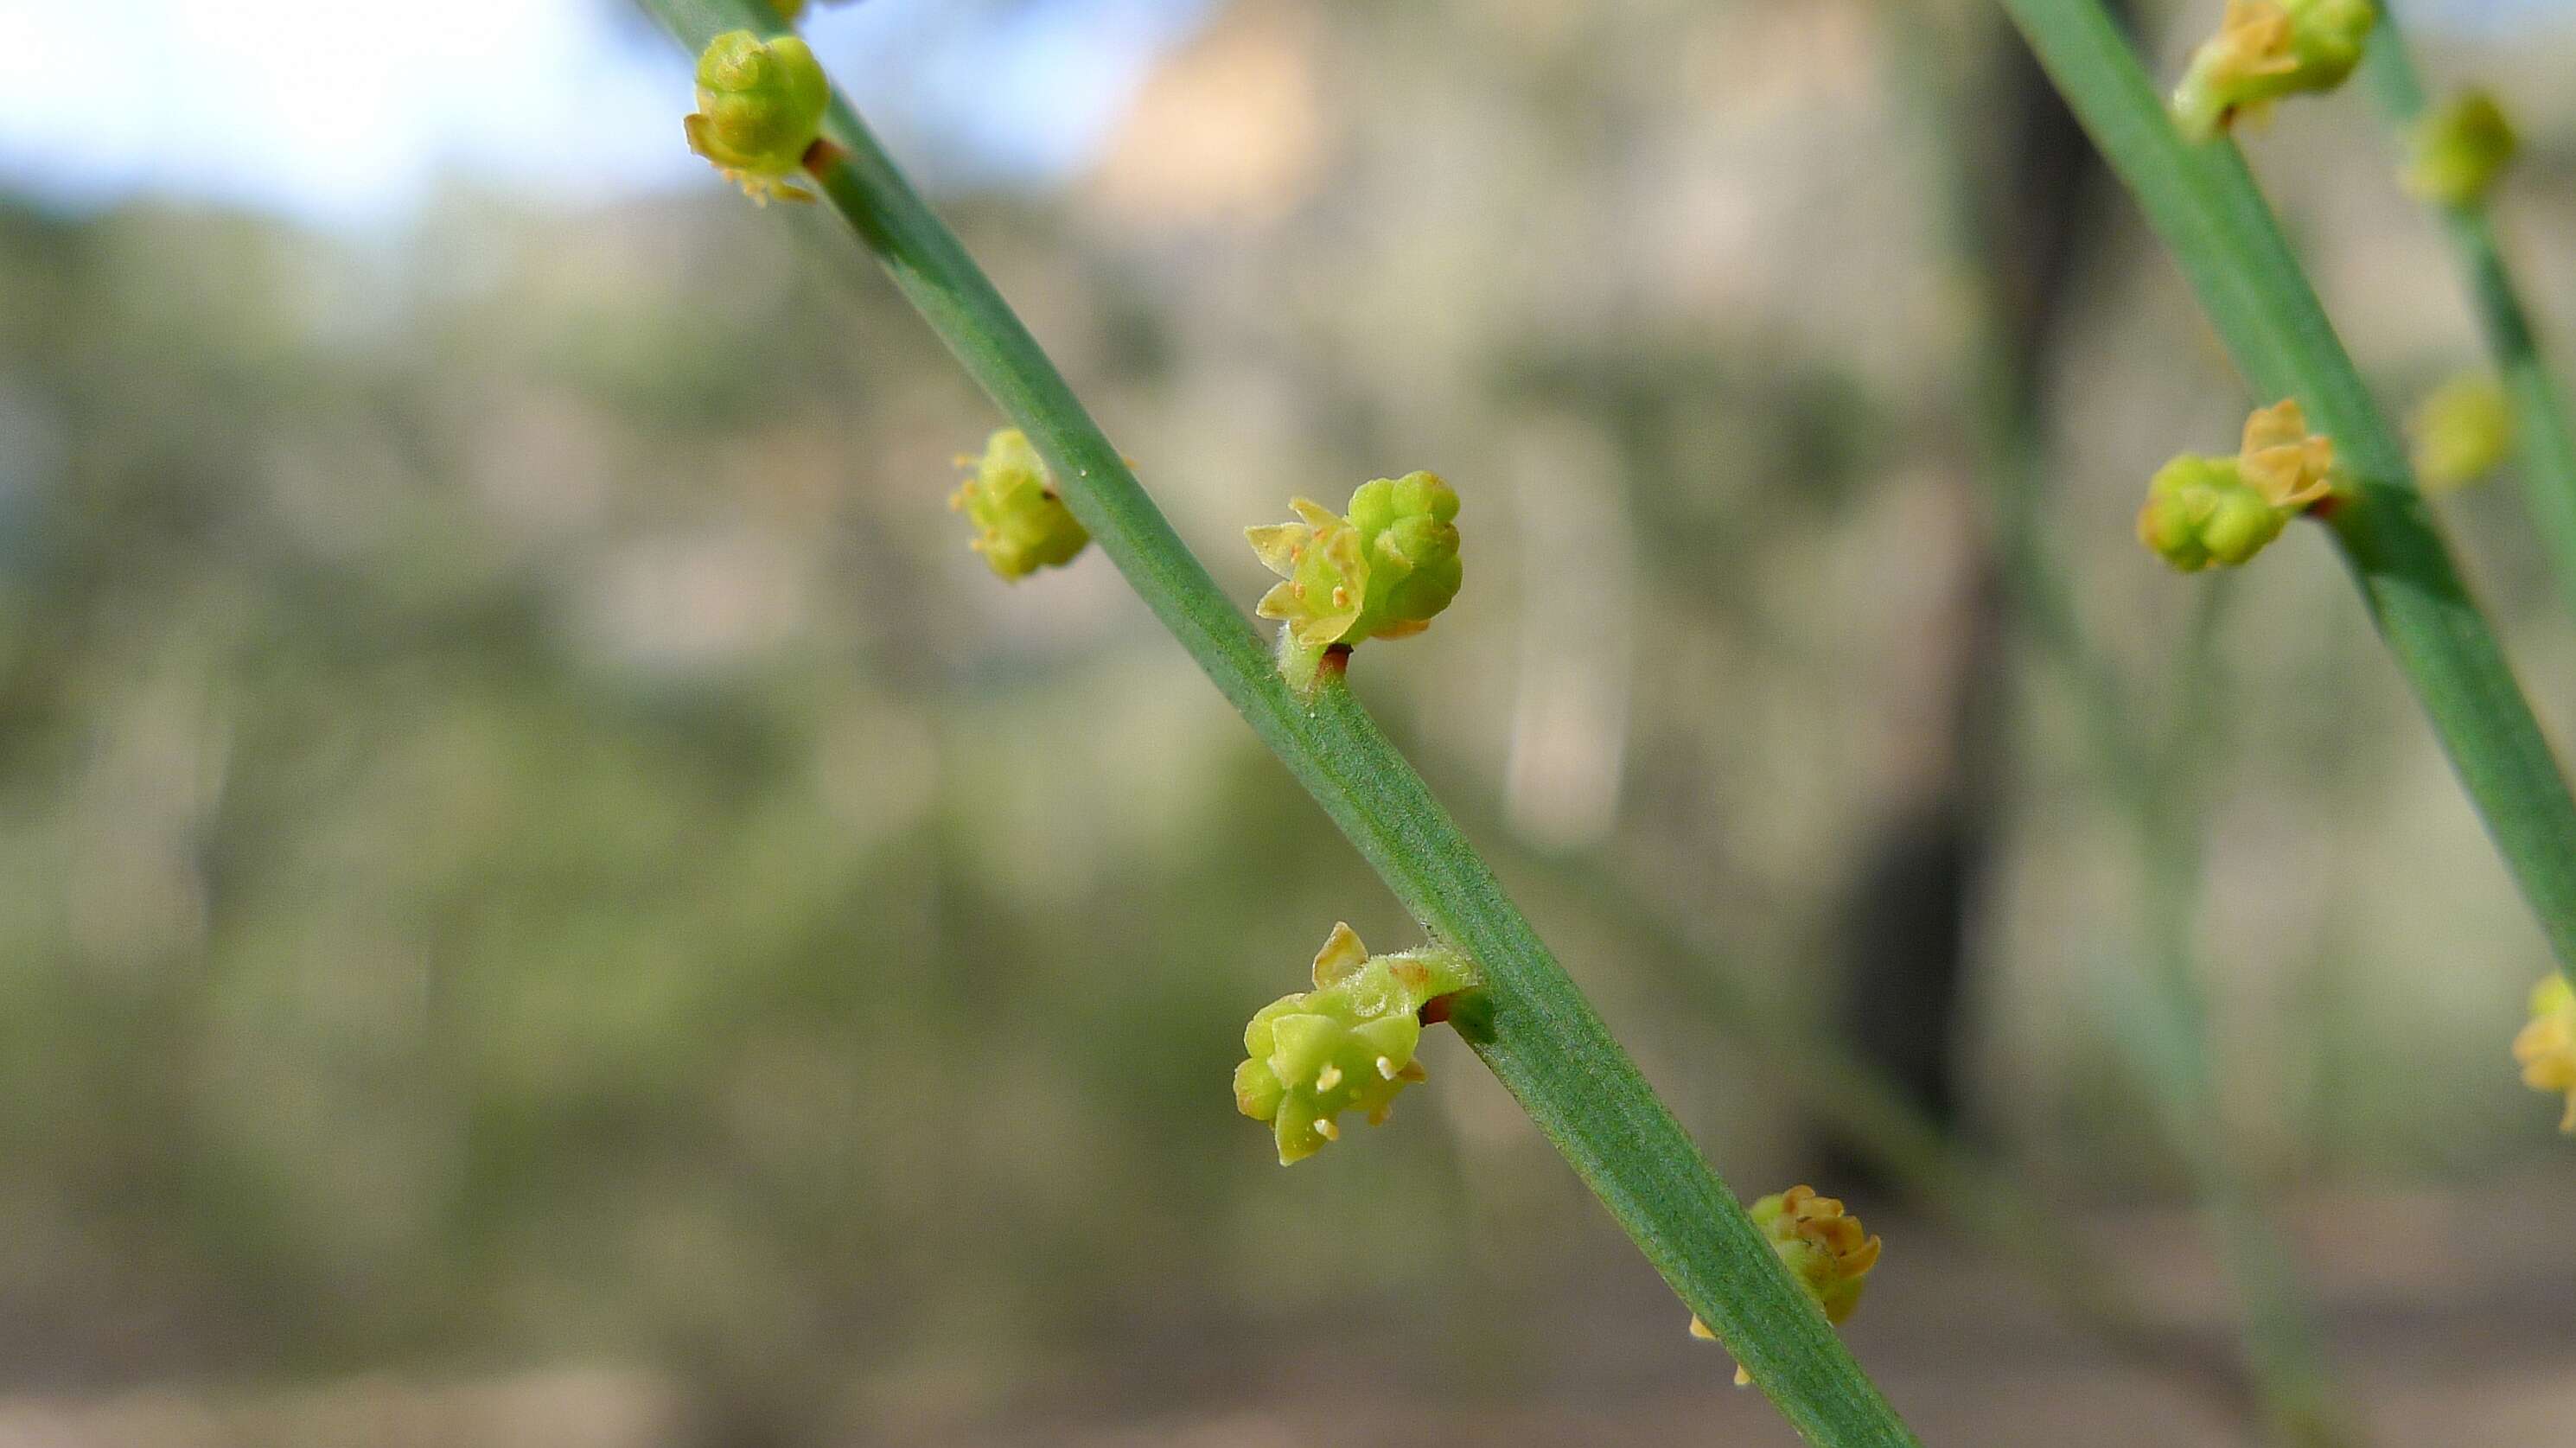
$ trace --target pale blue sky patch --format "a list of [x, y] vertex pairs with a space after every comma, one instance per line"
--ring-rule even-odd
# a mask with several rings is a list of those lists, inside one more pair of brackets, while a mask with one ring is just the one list
[[[577, 202], [708, 181], [709, 171], [682, 146], [679, 119], [691, 105], [687, 58], [644, 32], [610, 0], [361, 0], [319, 8], [307, 0], [0, 0], [0, 187], [71, 205], [103, 204], [141, 191], [244, 205], [327, 223], [367, 225], [402, 220], [446, 177]], [[808, 31], [828, 64], [897, 144], [925, 150], [939, 171], [964, 180], [1046, 182], [1083, 164], [1108, 132], [1155, 56], [1195, 24], [1201, 0], [1114, 0], [996, 5], [970, 0], [870, 0], [863, 5], [818, 9]]]
[[[709, 173], [681, 145], [679, 119], [691, 103], [687, 58], [648, 33], [619, 0], [279, 0], [0, 0], [0, 189], [67, 206], [102, 205], [140, 192], [243, 205], [335, 225], [400, 224], [446, 178], [577, 203], [707, 182]], [[1156, 58], [1190, 32], [1219, 0], [871, 0], [813, 11], [807, 30], [825, 61], [907, 163], [934, 183], [1049, 185], [1093, 158]], [[2414, 22], [2487, 35], [2566, 24], [2576, 0], [2406, 0]]]

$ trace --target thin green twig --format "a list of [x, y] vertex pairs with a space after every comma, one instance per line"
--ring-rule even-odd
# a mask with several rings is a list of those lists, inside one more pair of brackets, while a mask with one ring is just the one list
[[1944, 37], [1921, 14], [1899, 5], [1889, 17], [1912, 61], [1905, 74], [1942, 189], [1948, 255], [1977, 303], [1969, 346], [1977, 469], [1987, 478], [2006, 593], [2024, 633], [2069, 685], [2079, 702], [2080, 733], [2128, 828], [2147, 884], [2140, 913], [2148, 946], [2145, 978], [2121, 983], [2141, 995], [2140, 1010], [2112, 1012], [2113, 1022], [2148, 1023], [2116, 1041], [2160, 1107], [2164, 1137], [2185, 1162], [2210, 1235], [2241, 1301], [2240, 1338], [2257, 1402], [2250, 1403], [2285, 1441], [2317, 1445], [2357, 1443], [2357, 1433], [2340, 1412], [2331, 1364], [2297, 1267], [2230, 1151], [2192, 933], [2198, 917], [2205, 791], [2197, 788], [2222, 717], [2211, 661], [2233, 579], [2212, 578], [2197, 592], [2173, 672], [2178, 701], [2165, 743], [2158, 745], [2106, 652], [2094, 646], [2073, 605], [2074, 585], [2044, 535], [2042, 488], [2046, 444], [2032, 401], [2038, 394], [2031, 358], [2014, 347], [1996, 247], [1967, 148], [1965, 99], [1952, 76], [1966, 66], [1942, 59]]
[[2563, 971], [2576, 981], [2576, 804], [2483, 613], [2468, 594], [2415, 486], [2404, 447], [2364, 386], [2232, 142], [2185, 143], [2125, 38], [2097, 0], [2001, 0], [2048, 73], [2167, 245], [2244, 376], [2262, 400], [2294, 396], [2333, 442], [2354, 483], [2327, 521], [2384, 642], [2419, 698], [2441, 745], [2535, 915]]
[[2276, 1438], [2301, 1448], [2347, 1448], [2368, 1441], [2346, 1404], [2317, 1313], [2293, 1253], [2237, 1159], [2212, 1050], [2214, 1030], [2195, 932], [2203, 913], [2208, 772], [2225, 727], [2224, 687], [2214, 671], [2214, 650], [2233, 580], [2215, 580], [2197, 599], [2175, 668], [2182, 693], [2160, 760], [2160, 808], [2134, 813], [2130, 821], [2142, 867], [2147, 970], [2139, 1010], [2113, 1010], [2111, 1020], [2162, 1037], [2163, 1049], [2129, 1049], [2127, 1053], [2153, 1068], [2152, 1093], [2166, 1113], [2164, 1134], [2188, 1170], [2212, 1241], [2241, 1300], [2246, 1360]]
[[[2576, 430], [2571, 430], [2565, 391], [2544, 353], [2500, 246], [2489, 203], [2479, 198], [2457, 206], [2435, 203], [2470, 295], [2479, 325], [2513, 409], [2523, 465], [2526, 502], [2565, 601], [2576, 607]], [[2391, 128], [2402, 143], [2426, 114], [2427, 99], [2393, 7], [2383, 3], [2363, 61], [2364, 76]]]
[[[1803, 1436], [1824, 1445], [1912, 1445], [1915, 1441], [1809, 1299], [1422, 782], [1337, 676], [1306, 700], [1284, 685], [1267, 645], [1189, 551], [980, 268], [907, 183], [847, 102], [836, 95], [825, 130], [834, 151], [809, 165], [827, 197], [971, 375], [1044, 454], [1071, 509], [1162, 622], [1427, 930], [1476, 958], [1487, 984], [1491, 1020], [1463, 1034], [1689, 1307], [1709, 1325]], [[724, 30], [779, 28], [761, 0], [646, 0], [647, 8], [693, 52]]]

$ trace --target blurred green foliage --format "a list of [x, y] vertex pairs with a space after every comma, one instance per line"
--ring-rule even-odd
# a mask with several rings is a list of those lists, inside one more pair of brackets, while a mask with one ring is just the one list
[[[848, 1400], [908, 1374], [974, 1401], [1078, 1362], [1156, 1362], [1147, 1391], [1182, 1394], [1288, 1324], [1441, 1322], [1420, 1349], [1465, 1382], [1552, 1360], [1551, 1294], [1630, 1254], [1489, 1081], [1437, 1042], [1421, 1105], [1285, 1177], [1226, 1089], [1246, 1014], [1296, 984], [1332, 920], [1399, 949], [1411, 928], [1097, 558], [1005, 588], [963, 547], [948, 462], [996, 421], [823, 217], [757, 213], [714, 188], [570, 213], [454, 192], [408, 233], [357, 239], [143, 202], [85, 218], [0, 210], [0, 1361], [33, 1385], [608, 1357], [667, 1362], [717, 1414], [791, 1441], [870, 1410]], [[1285, 499], [1428, 466], [1460, 489], [1469, 587], [1398, 669], [1354, 671], [1733, 1182], [1765, 1190], [1798, 1169], [1803, 1129], [1679, 960], [1548, 856], [1602, 863], [1785, 996], [1820, 999], [1854, 861], [1948, 763], [1941, 727], [1981, 524], [1958, 427], [1959, 323], [1892, 104], [1856, 82], [1879, 57], [1860, 18], [1789, 35], [1773, 7], [1653, 5], [1521, 15], [1330, 6], [1311, 30], [1256, 6], [1247, 44], [1302, 54], [1325, 168], [1284, 171], [1276, 207], [1249, 217], [1099, 180], [1044, 200], [962, 199], [948, 209], [1246, 609], [1266, 582], [1239, 534]], [[2216, 758], [2211, 941], [2231, 1102], [2259, 1170], [2275, 1176], [2489, 1170], [2550, 1143], [2502, 1052], [2540, 948], [2320, 548], [2268, 553], [2223, 647], [2236, 741]], [[1973, 1060], [1979, 1129], [2059, 1183], [2107, 1193], [2172, 1182], [2089, 1004], [2133, 947], [2119, 847], [2053, 688], [2022, 682], [2005, 861], [1982, 909]], [[2063, 380], [2052, 512], [2097, 628], [2151, 696], [2184, 611], [2182, 588], [2128, 539], [2138, 487], [2176, 449], [2223, 446], [2244, 409], [2166, 277], [2115, 252]], [[2506, 502], [2461, 500], [2462, 539], [2509, 621], [2558, 624]], [[2458, 359], [2363, 310], [2354, 343], [2390, 375], [2432, 376]], [[2319, 270], [2342, 305], [2370, 247], [2413, 214], [2394, 188]], [[2542, 700], [2566, 698], [2576, 652], [2534, 641], [2524, 663]], [[1537, 607], [1524, 584], [1571, 575], [1599, 586]], [[2364, 138], [2318, 174], [2383, 176]]]

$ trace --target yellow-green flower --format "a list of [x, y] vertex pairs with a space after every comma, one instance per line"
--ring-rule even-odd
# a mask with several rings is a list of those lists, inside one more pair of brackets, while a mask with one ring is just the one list
[[2260, 121], [2274, 101], [2290, 95], [2331, 90], [2341, 84], [2356, 66], [2376, 18], [2375, 0], [2228, 0], [2219, 31], [2196, 50], [2172, 100], [2173, 115], [2187, 139], [2211, 140], [2240, 119]]
[[1248, 528], [1245, 534], [1263, 563], [1283, 580], [1259, 601], [1259, 616], [1283, 622], [1286, 643], [1307, 654], [1372, 638], [1397, 638], [1420, 632], [1454, 598], [1461, 585], [1457, 494], [1436, 475], [1418, 470], [1399, 479], [1373, 479], [1354, 492], [1346, 515], [1337, 515], [1309, 498], [1292, 499], [1291, 507], [1301, 521]]
[[1057, 492], [1043, 458], [1020, 430], [1007, 428], [993, 431], [981, 458], [959, 457], [958, 465], [974, 469], [950, 499], [952, 509], [963, 512], [979, 531], [971, 544], [997, 576], [1014, 581], [1045, 567], [1061, 566], [1076, 556], [1089, 541], [1089, 534], [1073, 516]]
[[2422, 488], [2433, 492], [2452, 491], [2478, 480], [2504, 460], [2515, 440], [2515, 420], [2509, 398], [2492, 376], [2481, 372], [2456, 377], [2430, 393], [2409, 418], [2415, 471]]
[[2178, 570], [2190, 572], [2216, 565], [2233, 566], [2247, 561], [2280, 534], [2287, 520], [2333, 492], [2334, 452], [2329, 438], [2307, 433], [2304, 415], [2294, 400], [2286, 400], [2249, 416], [2236, 458], [2179, 455], [2156, 473], [2136, 524], [2140, 541]]
[[2576, 1135], [2576, 991], [2562, 975], [2554, 973], [2537, 984], [2529, 997], [2530, 1019], [2512, 1042], [2512, 1054], [2522, 1068], [2522, 1080], [2532, 1089], [2566, 1096], [2567, 1104], [2559, 1130]]
[[2468, 206], [2482, 199], [2516, 154], [2518, 138], [2495, 98], [2484, 91], [2470, 90], [2422, 118], [2411, 132], [2405, 181], [2417, 196], [2452, 207]]
[[[1840, 1325], [1857, 1309], [1868, 1273], [1881, 1255], [1882, 1240], [1867, 1233], [1857, 1218], [1847, 1214], [1840, 1199], [1820, 1197], [1807, 1185], [1758, 1199], [1747, 1211], [1777, 1254], [1832, 1324]], [[1709, 1341], [1715, 1336], [1695, 1313], [1689, 1322], [1692, 1335]], [[1749, 1384], [1749, 1377], [1740, 1366], [1735, 1377], [1738, 1385]]]
[[1425, 1079], [1416, 1057], [1426, 1004], [1476, 985], [1475, 973], [1464, 955], [1440, 947], [1371, 957], [1351, 926], [1338, 923], [1313, 961], [1314, 990], [1282, 997], [1253, 1016], [1244, 1035], [1247, 1057], [1234, 1072], [1237, 1107], [1247, 1117], [1271, 1122], [1283, 1166], [1312, 1155], [1341, 1134], [1335, 1118], [1345, 1110], [1363, 1111], [1372, 1125], [1383, 1123], [1403, 1086]]
[[765, 41], [747, 29], [718, 35], [701, 55], [696, 72], [698, 111], [684, 122], [690, 148], [738, 184], [759, 204], [771, 199], [810, 201], [813, 195], [785, 179], [798, 174], [808, 151], [818, 139], [829, 98], [829, 81], [806, 43], [792, 34]]

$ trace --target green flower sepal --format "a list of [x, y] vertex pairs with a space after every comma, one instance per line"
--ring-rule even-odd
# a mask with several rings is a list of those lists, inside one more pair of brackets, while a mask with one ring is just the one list
[[1301, 1161], [1341, 1135], [1336, 1118], [1342, 1111], [1363, 1111], [1372, 1125], [1383, 1123], [1402, 1088], [1425, 1078], [1416, 1056], [1427, 1005], [1477, 986], [1478, 975], [1464, 954], [1437, 946], [1371, 957], [1350, 925], [1338, 923], [1313, 961], [1313, 990], [1284, 996], [1255, 1014], [1243, 1035], [1247, 1058], [1235, 1068], [1234, 1089], [1238, 1108], [1246, 1117], [1271, 1122], [1282, 1166]]
[[2175, 121], [2187, 139], [2198, 142], [2214, 139], [2240, 120], [2261, 122], [2273, 102], [2291, 95], [2328, 91], [2340, 86], [2356, 67], [2377, 17], [2374, 0], [2228, 0], [2219, 31], [2196, 50], [2171, 102]]
[[957, 465], [974, 469], [951, 498], [951, 508], [964, 513], [978, 530], [970, 546], [980, 553], [995, 574], [1012, 582], [1045, 567], [1061, 566], [1071, 561], [1090, 540], [1087, 532], [1062, 501], [1043, 458], [1019, 429], [994, 430], [981, 457], [959, 457]]
[[1300, 686], [1311, 680], [1325, 651], [1374, 638], [1402, 638], [1420, 632], [1454, 599], [1462, 584], [1457, 494], [1437, 475], [1419, 470], [1398, 479], [1374, 479], [1353, 492], [1347, 514], [1338, 515], [1308, 498], [1291, 500], [1299, 521], [1248, 528], [1245, 535], [1264, 565], [1282, 579], [1257, 604], [1257, 615], [1282, 622], [1280, 657], [1283, 673]]
[[719, 34], [701, 54], [696, 73], [697, 112], [684, 119], [689, 149], [711, 163], [760, 205], [771, 199], [809, 203], [813, 194], [787, 181], [802, 170], [806, 155], [818, 140], [830, 93], [829, 81], [806, 42], [792, 34], [765, 41], [748, 29]]

